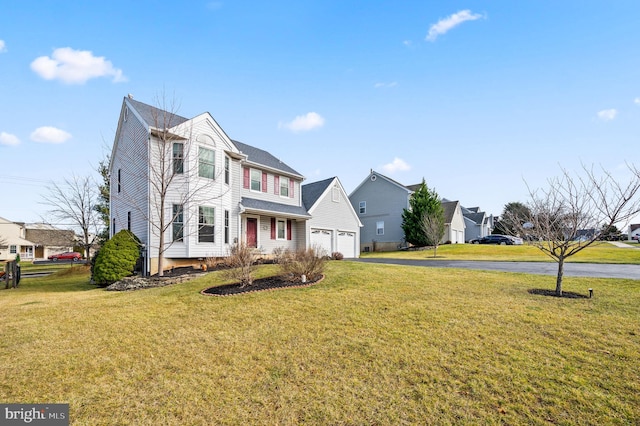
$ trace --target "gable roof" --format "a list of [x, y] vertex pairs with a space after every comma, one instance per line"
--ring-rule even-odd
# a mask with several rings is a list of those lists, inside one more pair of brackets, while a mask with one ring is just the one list
[[485, 214], [484, 212], [472, 213], [465, 213], [463, 210], [463, 216], [468, 219], [479, 225], [482, 225], [485, 220]]
[[[166, 128], [171, 128], [190, 120], [186, 118], [169, 111], [164, 110], [144, 103], [136, 100], [130, 97], [124, 97], [125, 101], [133, 108], [134, 108], [149, 127], [157, 127], [161, 124], [167, 124]], [[166, 119], [169, 123], [163, 123]]]
[[274, 170], [283, 172], [303, 179], [303, 176], [295, 170], [268, 152], [250, 145], [234, 140], [231, 143], [235, 144], [239, 151], [240, 151], [247, 156], [247, 161], [254, 164], [263, 166]]
[[329, 178], [324, 180], [312, 183], [307, 184], [302, 186], [302, 201], [304, 206], [308, 211], [315, 204], [325, 191], [328, 188], [335, 178]]
[[373, 170], [371, 170], [369, 175], [353, 190], [349, 196], [350, 197], [368, 181], [375, 180], [371, 178], [375, 175], [375, 179], [381, 178], [387, 181], [393, 185], [407, 192], [409, 196], [413, 191], [404, 185], [392, 179]]
[[445, 223], [448, 224], [452, 222], [457, 207], [459, 203], [459, 201], [443, 201], [442, 204], [444, 211], [444, 213]]
[[75, 242], [75, 233], [70, 230], [62, 230], [49, 226], [39, 226], [40, 224], [27, 225], [25, 235], [27, 239], [36, 245], [45, 246], [73, 246]]

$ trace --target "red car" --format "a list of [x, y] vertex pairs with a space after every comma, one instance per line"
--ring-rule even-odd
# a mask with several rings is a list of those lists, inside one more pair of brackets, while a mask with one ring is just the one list
[[79, 261], [82, 257], [81, 253], [75, 252], [68, 252], [64, 253], [61, 253], [52, 255], [47, 258], [50, 260], [55, 261], [62, 260], [66, 260]]

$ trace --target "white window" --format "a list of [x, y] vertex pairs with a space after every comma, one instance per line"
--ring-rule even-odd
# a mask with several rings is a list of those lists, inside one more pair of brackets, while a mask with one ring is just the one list
[[213, 179], [215, 178], [215, 151], [207, 148], [199, 147], [198, 154], [198, 164], [199, 176], [204, 178]]
[[286, 238], [286, 221], [283, 219], [277, 219], [277, 232], [276, 236], [278, 240], [285, 240]]
[[366, 214], [366, 201], [361, 201], [359, 204], [359, 213], [362, 214]]
[[250, 174], [250, 189], [253, 191], [262, 191], [262, 172], [259, 170], [255, 169], [251, 169]]
[[9, 249], [10, 254], [16, 254], [17, 252], [17, 246], [15, 245], [11, 245], [10, 244]]
[[225, 184], [229, 184], [230, 182], [230, 158], [225, 156]]
[[279, 180], [279, 190], [280, 195], [284, 197], [288, 197], [289, 195], [289, 178], [285, 177], [280, 177]]
[[172, 211], [173, 216], [172, 217], [172, 221], [173, 241], [183, 241], [184, 222], [183, 221], [183, 206], [180, 204], [173, 204]]
[[215, 208], [211, 207], [199, 206], [198, 223], [198, 242], [215, 242], [215, 236], [214, 238], [215, 230]]
[[384, 235], [384, 221], [377, 221], [376, 224], [376, 235]]
[[184, 173], [184, 145], [181, 143], [173, 143], [173, 172], [176, 174], [180, 174]]

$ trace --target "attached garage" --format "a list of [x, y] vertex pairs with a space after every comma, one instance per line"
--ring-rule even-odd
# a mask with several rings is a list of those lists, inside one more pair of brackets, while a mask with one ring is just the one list
[[338, 231], [337, 242], [337, 248], [338, 252], [342, 253], [345, 258], [356, 258], [356, 232], [350, 232]]
[[328, 230], [322, 229], [317, 229], [311, 228], [310, 240], [311, 246], [317, 246], [321, 248], [325, 251], [327, 255], [331, 255], [333, 250], [332, 249], [332, 232]]

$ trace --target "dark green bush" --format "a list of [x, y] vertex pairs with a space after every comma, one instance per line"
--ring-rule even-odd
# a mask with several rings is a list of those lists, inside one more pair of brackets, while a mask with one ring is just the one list
[[133, 275], [134, 269], [137, 261], [140, 255], [139, 249], [140, 245], [138, 238], [132, 233], [126, 230], [122, 230], [115, 235], [103, 245], [96, 256], [93, 271], [93, 279], [96, 284], [100, 286], [107, 286], [127, 276]]

